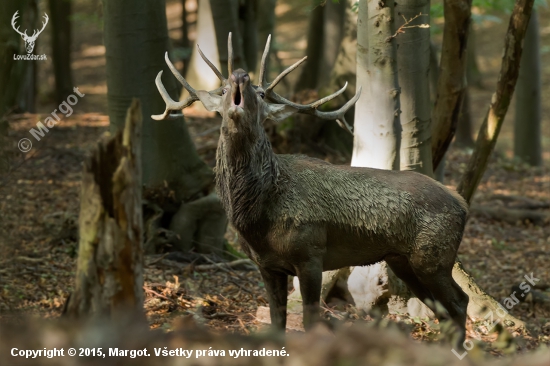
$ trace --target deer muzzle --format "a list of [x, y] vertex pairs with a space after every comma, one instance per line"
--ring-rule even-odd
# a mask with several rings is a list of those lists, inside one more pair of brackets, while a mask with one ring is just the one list
[[243, 74], [232, 75], [232, 87], [231, 102], [230, 106], [228, 110], [228, 118], [235, 120], [242, 119], [244, 116], [244, 104], [245, 102], [243, 92], [248, 85], [249, 81], [248, 75], [243, 72]]

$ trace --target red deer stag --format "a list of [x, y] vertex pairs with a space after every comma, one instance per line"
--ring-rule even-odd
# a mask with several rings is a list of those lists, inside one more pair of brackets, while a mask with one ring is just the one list
[[361, 90], [339, 110], [330, 112], [318, 111], [318, 107], [342, 93], [345, 87], [330, 96], [306, 105], [295, 104], [273, 91], [279, 81], [303, 62], [304, 58], [285, 70], [271, 83], [265, 82], [266, 64], [270, 42], [269, 38], [263, 54], [258, 85], [253, 85], [246, 71], [233, 68], [231, 35], [229, 35], [228, 48], [228, 79], [199, 51], [204, 60], [222, 82], [222, 87], [212, 91], [194, 90], [178, 72], [165, 55], [168, 66], [190, 95], [186, 100], [176, 102], [170, 98], [161, 81], [162, 71], [157, 75], [156, 84], [166, 104], [165, 113], [151, 117], [158, 120], [173, 117], [169, 112], [181, 110], [199, 99], [208, 110], [219, 112], [223, 118], [216, 160], [216, 181], [217, 191], [231, 223], [239, 233], [240, 242], [247, 255], [258, 265], [267, 290], [272, 324], [282, 329], [286, 327], [287, 275], [298, 276], [303, 300], [304, 327], [308, 328], [318, 319], [322, 272], [349, 266], [366, 266], [385, 260], [399, 278], [403, 280], [417, 297], [432, 306], [437, 299], [460, 329], [460, 345], [464, 339], [468, 298], [451, 276], [452, 270], [465, 225], [468, 210], [465, 201], [457, 194], [425, 175], [408, 171], [394, 171], [333, 165], [321, 160], [299, 155], [276, 155], [262, 125], [266, 119], [278, 121], [297, 113], [311, 114], [323, 119], [336, 120], [345, 128], [349, 128], [344, 118], [345, 112], [358, 100]]

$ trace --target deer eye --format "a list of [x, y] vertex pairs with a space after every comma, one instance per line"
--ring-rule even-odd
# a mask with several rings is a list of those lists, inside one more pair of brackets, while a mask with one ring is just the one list
[[263, 92], [259, 92], [260, 97], [263, 99], [265, 98], [265, 93]]
[[228, 92], [227, 91], [226, 89], [222, 89], [222, 95], [224, 95]]

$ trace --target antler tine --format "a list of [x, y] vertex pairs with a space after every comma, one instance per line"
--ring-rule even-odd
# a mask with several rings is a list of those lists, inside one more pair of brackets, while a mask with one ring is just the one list
[[345, 119], [345, 113], [356, 103], [360, 96], [362, 89], [360, 86], [353, 98], [349, 100], [346, 104], [336, 111], [324, 112], [318, 110], [317, 107], [333, 99], [337, 96], [343, 93], [347, 86], [347, 82], [344, 87], [338, 91], [320, 100], [307, 105], [303, 105], [292, 102], [281, 96], [271, 90], [269, 94], [266, 93], [266, 97], [277, 103], [288, 105], [296, 109], [297, 113], [313, 115], [319, 118], [329, 120], [336, 120], [341, 127], [353, 134], [352, 129]]
[[177, 102], [172, 99], [169, 95], [164, 86], [161, 80], [162, 75], [164, 71], [160, 71], [155, 79], [155, 83], [160, 94], [166, 104], [165, 110], [162, 114], [158, 115], [151, 115], [151, 119], [158, 120], [171, 119], [183, 116], [181, 113], [177, 114], [170, 114], [170, 111], [180, 110], [190, 105], [195, 101], [200, 99], [193, 93], [185, 100], [181, 102]]
[[165, 60], [169, 68], [173, 74], [177, 79], [189, 93], [191, 95], [195, 95], [196, 97], [196, 92], [194, 88], [192, 87], [188, 83], [171, 62], [168, 56], [168, 52], [166, 52], [165, 55]]
[[233, 71], [233, 55], [232, 38], [232, 34], [233, 33], [229, 32], [228, 41], [228, 74], [229, 76], [232, 75]]
[[[161, 81], [163, 71], [160, 71], [155, 80], [156, 85], [158, 90], [166, 104], [166, 108], [162, 115], [153, 115], [150, 117], [156, 120], [173, 119], [184, 115], [180, 113], [176, 114], [170, 114], [170, 111], [174, 111], [181, 110], [189, 106], [194, 102], [199, 100], [196, 90], [192, 88], [182, 75], [177, 70], [168, 57], [168, 51], [165, 54], [165, 60], [169, 68], [173, 74], [188, 92], [191, 95], [184, 100], [179, 102], [174, 101], [169, 95]], [[221, 95], [223, 86], [210, 92], [213, 94]]]
[[203, 53], [198, 44], [197, 45], [198, 51], [200, 55], [202, 58], [213, 71], [220, 80], [220, 81], [224, 82], [227, 80], [226, 79], [223, 75], [216, 67], [213, 63], [209, 61]]
[[259, 78], [258, 86], [265, 87], [265, 83], [266, 69], [267, 65], [266, 65], [270, 47], [271, 38], [271, 34], [269, 34], [267, 40], [262, 57], [261, 62]]
[[294, 64], [289, 67], [276, 77], [274, 81], [266, 88], [266, 92], [271, 90], [287, 75], [294, 70], [307, 59], [307, 55], [305, 57], [298, 61]]

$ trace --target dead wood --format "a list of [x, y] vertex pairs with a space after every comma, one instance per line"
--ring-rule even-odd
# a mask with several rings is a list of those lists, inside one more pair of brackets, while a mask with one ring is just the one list
[[124, 130], [117, 133], [114, 137], [104, 136], [85, 163], [82, 179], [79, 224], [79, 254], [77, 263], [76, 284], [67, 307], [67, 314], [73, 317], [81, 317], [93, 314], [111, 316], [122, 313], [143, 314], [143, 257], [142, 242], [143, 236], [141, 166], [141, 110], [139, 100], [134, 100], [128, 111]]
[[519, 222], [523, 222], [527, 221], [537, 225], [543, 225], [550, 221], [550, 214], [544, 212], [540, 212], [532, 210], [507, 208], [499, 206], [489, 207], [490, 206], [472, 205], [470, 208], [470, 212], [476, 215], [483, 216], [494, 220], [506, 222], [513, 225], [517, 224]]

